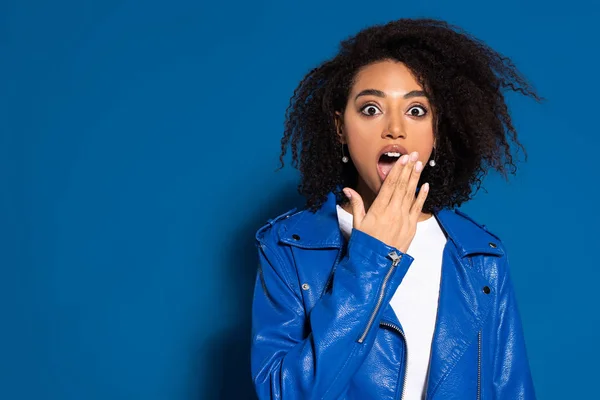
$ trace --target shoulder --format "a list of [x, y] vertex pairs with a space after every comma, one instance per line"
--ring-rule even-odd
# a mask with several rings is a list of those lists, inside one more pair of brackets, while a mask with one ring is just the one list
[[484, 236], [490, 236], [497, 240], [498, 242], [502, 242], [501, 238], [496, 234], [491, 231], [485, 224], [479, 222], [469, 215], [463, 211], [456, 209], [455, 208], [454, 213], [466, 222], [470, 224]]
[[297, 223], [298, 219], [308, 210], [298, 210], [297, 208], [293, 208], [273, 218], [267, 220], [267, 222], [256, 231], [255, 238], [258, 243], [265, 244], [276, 244], [279, 240], [279, 234], [283, 227], [289, 227]]
[[297, 273], [294, 266], [293, 256], [286, 246], [281, 246], [281, 233], [291, 224], [295, 224], [298, 218], [304, 210], [298, 211], [297, 208], [293, 208], [269, 220], [255, 232], [255, 242], [259, 255], [259, 271], [263, 284], [266, 285], [269, 280], [275, 278], [283, 282], [295, 295], [299, 300], [302, 296], [295, 277]]
[[504, 245], [500, 237], [491, 231], [483, 224], [477, 221], [464, 212], [456, 209], [451, 210], [446, 209], [438, 212], [438, 218], [441, 223], [442, 227], [446, 232], [449, 238], [453, 241], [462, 257], [469, 255], [485, 255], [497, 257], [501, 257], [505, 255]]
[[486, 225], [476, 220], [469, 215], [462, 211], [455, 209], [454, 212], [458, 218], [462, 220], [465, 225], [469, 226], [471, 251], [471, 256], [484, 256], [474, 258], [476, 268], [485, 276], [495, 282], [497, 276], [504, 276], [508, 267], [508, 256], [506, 247], [501, 238], [496, 234], [490, 231]]

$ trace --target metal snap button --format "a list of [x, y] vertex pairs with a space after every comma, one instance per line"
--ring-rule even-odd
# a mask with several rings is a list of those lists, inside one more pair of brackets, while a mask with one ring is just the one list
[[483, 288], [483, 292], [486, 294], [488, 294], [492, 291], [491, 290], [488, 286], [484, 286]]
[[303, 283], [305, 284], [301, 284], [303, 285], [301, 286], [303, 290], [309, 290], [310, 288], [310, 287], [307, 283]]
[[297, 241], [298, 240], [300, 240], [300, 236], [296, 234], [294, 234], [293, 233], [292, 238]]
[[489, 245], [491, 248], [497, 248], [497, 245], [494, 243], [490, 242]]

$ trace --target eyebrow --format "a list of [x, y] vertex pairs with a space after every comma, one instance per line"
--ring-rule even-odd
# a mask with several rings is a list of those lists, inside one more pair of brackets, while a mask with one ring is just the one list
[[[385, 98], [386, 94], [382, 91], [375, 89], [365, 89], [356, 95], [355, 101], [361, 96], [373, 95], [378, 97]], [[422, 97], [429, 98], [425, 91], [419, 90], [413, 90], [402, 97], [406, 99], [416, 97]]]

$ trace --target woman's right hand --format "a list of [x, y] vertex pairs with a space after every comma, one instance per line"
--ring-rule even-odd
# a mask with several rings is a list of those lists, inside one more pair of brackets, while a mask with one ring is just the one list
[[422, 162], [418, 161], [418, 153], [414, 152], [410, 155], [403, 155], [394, 165], [385, 179], [379, 192], [366, 214], [361, 196], [354, 189], [344, 188], [344, 192], [349, 199], [352, 207], [353, 221], [353, 227], [405, 253], [413, 239], [416, 232], [416, 225], [429, 190], [428, 182], [422, 185], [419, 194], [415, 196], [417, 186], [423, 167]]

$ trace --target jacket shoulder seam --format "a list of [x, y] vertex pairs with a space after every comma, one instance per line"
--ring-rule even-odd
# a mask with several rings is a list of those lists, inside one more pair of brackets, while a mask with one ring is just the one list
[[500, 243], [502, 240], [499, 236], [488, 229], [486, 225], [478, 222], [470, 216], [464, 212], [458, 209], [455, 209], [456, 214], [457, 214], [462, 217], [469, 221], [483, 231], [497, 239]]

